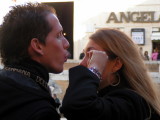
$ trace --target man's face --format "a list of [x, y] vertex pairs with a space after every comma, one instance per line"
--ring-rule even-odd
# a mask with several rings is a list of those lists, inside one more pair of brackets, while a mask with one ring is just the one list
[[51, 32], [47, 35], [45, 42], [45, 45], [43, 47], [43, 53], [41, 61], [41, 64], [50, 72], [55, 73], [59, 73], [63, 71], [63, 66], [65, 61], [66, 63], [67, 59], [67, 58], [69, 54], [67, 50], [69, 47], [69, 43], [65, 37], [64, 38], [63, 33], [62, 35], [63, 29], [60, 23], [59, 22], [58, 18], [53, 14], [49, 14], [47, 17], [47, 19], [49, 23], [52, 27], [52, 28]]

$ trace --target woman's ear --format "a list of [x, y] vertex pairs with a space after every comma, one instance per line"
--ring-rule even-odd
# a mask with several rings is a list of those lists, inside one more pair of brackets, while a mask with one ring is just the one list
[[121, 69], [123, 65], [122, 61], [118, 56], [115, 60], [115, 63], [113, 67], [113, 72], [116, 72]]
[[44, 54], [43, 51], [43, 46], [45, 46], [41, 43], [39, 41], [37, 38], [33, 38], [31, 41], [29, 48], [31, 51], [37, 53], [35, 54], [43, 55]]

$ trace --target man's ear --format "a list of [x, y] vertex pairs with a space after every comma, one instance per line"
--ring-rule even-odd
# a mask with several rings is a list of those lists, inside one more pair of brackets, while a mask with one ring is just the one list
[[29, 49], [33, 51], [31, 52], [33, 52], [37, 54], [42, 55], [44, 54], [43, 51], [43, 47], [44, 45], [42, 43], [41, 44], [37, 38], [33, 38], [30, 43], [30, 45]]
[[116, 72], [121, 69], [123, 65], [122, 61], [118, 56], [115, 60], [115, 63], [113, 67], [113, 72]]

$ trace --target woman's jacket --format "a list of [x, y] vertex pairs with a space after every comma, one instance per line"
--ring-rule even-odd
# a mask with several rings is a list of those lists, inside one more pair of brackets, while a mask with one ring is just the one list
[[109, 86], [103, 89], [98, 92], [99, 82], [99, 81], [98, 77], [89, 70], [86, 68], [82, 66], [77, 66], [75, 67], [70, 69], [69, 72], [69, 85], [66, 91], [66, 93], [63, 100], [61, 109], [60, 110], [68, 120], [148, 120], [150, 119], [146, 119], [151, 117], [151, 119], [150, 120], [160, 120], [160, 117], [152, 110], [151, 106], [147, 104], [145, 100], [135, 92], [128, 87], [127, 88], [127, 84], [123, 84], [122, 85], [123, 81], [122, 79], [120, 85], [116, 86]]

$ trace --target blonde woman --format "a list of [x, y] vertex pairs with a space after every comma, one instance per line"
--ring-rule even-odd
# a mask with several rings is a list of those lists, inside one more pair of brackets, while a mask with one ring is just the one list
[[154, 82], [150, 77], [147, 70], [142, 58], [139, 53], [138, 48], [128, 36], [120, 31], [113, 29], [104, 28], [97, 31], [89, 37], [90, 39], [85, 49], [84, 50], [85, 56], [79, 66], [74, 67], [69, 70], [69, 85], [63, 100], [61, 111], [68, 120], [160, 120], [160, 102], [157, 87]]

